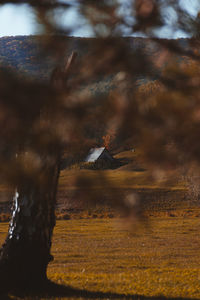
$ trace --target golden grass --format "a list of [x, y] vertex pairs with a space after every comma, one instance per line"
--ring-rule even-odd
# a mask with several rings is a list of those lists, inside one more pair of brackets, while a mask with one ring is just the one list
[[[81, 178], [92, 182], [90, 188], [97, 189], [101, 189], [105, 188], [105, 181], [109, 187], [120, 189], [137, 189], [141, 188], [146, 189], [151, 189], [166, 188], [166, 182], [165, 178], [161, 181], [157, 182], [151, 178], [149, 172], [145, 171], [141, 172], [142, 171], [108, 170], [97, 171], [95, 170], [85, 170], [67, 169], [62, 171], [59, 179], [59, 190], [65, 189], [72, 190], [79, 188], [85, 188], [76, 180]], [[185, 190], [185, 182], [180, 182], [175, 181], [168, 183], [167, 188], [169, 190]]]
[[167, 218], [161, 219], [151, 219], [149, 224], [142, 227], [135, 223], [131, 232], [121, 225], [125, 223], [118, 219], [112, 220], [81, 220], [59, 221], [55, 229], [54, 242], [52, 251], [55, 256], [55, 260], [49, 267], [48, 273], [49, 277], [59, 283], [67, 284], [77, 288], [106, 292], [123, 293], [129, 295], [138, 294], [148, 296], [187, 297], [193, 297], [200, 298], [200, 282], [199, 249], [200, 245], [199, 228], [200, 223], [199, 218]]
[[[49, 265], [48, 277], [54, 281], [77, 288], [95, 291], [109, 292], [130, 295], [143, 295], [148, 297], [153, 296], [200, 298], [200, 274], [199, 259], [200, 239], [199, 235], [200, 215], [200, 208], [189, 208], [174, 192], [185, 192], [185, 183], [176, 181], [169, 182], [167, 186], [163, 182], [153, 182], [148, 171], [131, 171], [124, 169], [99, 171], [70, 169], [62, 171], [59, 181], [59, 191], [84, 190], [84, 181], [77, 180], [77, 175], [94, 183], [90, 188], [105, 194], [104, 177], [111, 187], [122, 190], [144, 191], [148, 193], [147, 201], [151, 198], [155, 199], [146, 213], [149, 217], [149, 222], [139, 226], [137, 223], [132, 223], [132, 230], [127, 229], [128, 221], [121, 219], [105, 219], [106, 212], [101, 212], [103, 219], [88, 219], [93, 216], [84, 211], [79, 220], [70, 215], [71, 220], [63, 221], [58, 221], [55, 229], [52, 250], [55, 260]], [[7, 223], [0, 223], [0, 244], [4, 240], [8, 225]], [[120, 154], [121, 158], [126, 157], [130, 158], [135, 154], [129, 153]], [[163, 189], [169, 195], [165, 198], [162, 193]], [[53, 297], [50, 299], [70, 299]], [[179, 204], [183, 202], [183, 207]]]
[[[132, 230], [127, 221], [121, 219], [79, 220], [58, 221], [54, 233], [52, 252], [56, 259], [49, 265], [48, 272], [48, 277], [59, 284], [69, 285], [75, 288], [84, 289], [95, 291], [109, 292], [130, 295], [178, 297], [200, 298], [200, 277], [199, 254], [200, 243], [199, 228], [200, 222], [199, 218], [182, 218], [178, 217], [174, 218], [167, 217], [163, 218], [150, 218], [148, 223], [143, 224], [132, 223]], [[7, 222], [0, 224], [0, 243], [5, 237], [5, 233], [7, 229]], [[59, 299], [69, 299], [64, 297]], [[55, 300], [59, 298], [50, 298]]]
[[104, 190], [106, 185], [107, 188], [114, 188], [123, 190], [128, 189], [150, 189], [154, 190], [156, 189], [179, 190], [185, 190], [186, 188], [185, 182], [178, 180], [178, 178], [170, 176], [161, 178], [160, 180], [152, 178], [152, 174], [147, 170], [143, 169], [139, 167], [134, 168], [134, 164], [138, 165], [142, 165], [140, 157], [140, 153], [138, 150], [134, 152], [130, 151], [126, 151], [118, 153], [115, 157], [116, 159], [125, 160], [128, 164], [124, 165], [124, 166], [117, 169], [99, 170], [93, 170], [76, 168], [76, 167], [68, 169], [63, 170], [60, 175], [59, 182], [59, 190], [71, 190], [88, 188], [86, 184], [82, 184], [83, 180], [90, 183], [90, 189]]

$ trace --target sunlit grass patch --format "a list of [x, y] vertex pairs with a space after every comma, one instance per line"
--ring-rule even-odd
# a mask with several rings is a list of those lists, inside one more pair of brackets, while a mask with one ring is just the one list
[[148, 296], [189, 297], [200, 298], [200, 278], [199, 253], [200, 239], [198, 235], [199, 227], [199, 218], [170, 218], [166, 217], [161, 219], [152, 219], [146, 229], [139, 225], [130, 231], [125, 225], [125, 222], [117, 219], [111, 220], [107, 219], [99, 220], [80, 220], [58, 221], [54, 237], [53, 252], [55, 259], [49, 267], [49, 277], [59, 283], [70, 285], [74, 287], [95, 291], [121, 293], [129, 295], [138, 294]]
[[86, 289], [97, 292], [99, 291], [116, 293], [128, 295], [135, 295], [175, 297], [188, 297], [195, 298], [199, 297], [200, 292], [199, 283], [199, 269], [189, 270], [182, 270], [164, 269], [161, 274], [160, 268], [152, 270], [151, 269], [145, 270], [135, 270], [131, 273], [120, 272], [113, 274], [80, 273], [71, 273], [68, 275], [65, 273], [58, 273], [53, 275], [51, 278], [61, 284], [68, 284], [77, 288]]
[[[120, 219], [84, 219], [76, 220], [58, 221], [54, 233], [52, 252], [55, 259], [49, 266], [48, 271], [48, 277], [52, 280], [60, 284], [69, 285], [75, 288], [98, 292], [109, 292], [128, 295], [137, 295], [166, 297], [179, 297], [200, 298], [200, 279], [199, 248], [200, 244], [199, 229], [200, 222], [199, 218], [185, 217], [178, 217], [172, 218], [167, 216], [160, 218], [150, 218], [146, 225], [136, 223], [132, 223], [132, 228], [126, 220]], [[9, 223], [0, 223], [0, 244], [4, 240]], [[62, 297], [61, 299], [67, 299], [67, 297]], [[56, 300], [56, 297], [50, 298]]]

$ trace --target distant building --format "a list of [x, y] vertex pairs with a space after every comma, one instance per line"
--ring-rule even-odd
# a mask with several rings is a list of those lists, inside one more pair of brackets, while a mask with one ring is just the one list
[[105, 147], [101, 147], [99, 148], [94, 148], [90, 149], [89, 153], [85, 160], [85, 162], [96, 162], [102, 160], [102, 161], [113, 162], [115, 160], [109, 152]]

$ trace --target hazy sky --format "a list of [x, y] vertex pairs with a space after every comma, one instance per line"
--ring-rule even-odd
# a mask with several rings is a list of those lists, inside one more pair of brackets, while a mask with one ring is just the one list
[[[18, 6], [10, 5], [3, 5], [0, 9], [0, 37], [5, 36], [26, 35], [35, 34], [39, 33], [39, 27], [37, 27], [35, 22], [34, 15], [31, 10], [27, 5], [16, 5]], [[75, 5], [67, 15], [61, 16], [60, 19], [66, 25], [70, 27], [72, 23], [76, 28], [73, 33], [74, 36], [91, 36], [92, 32], [89, 26], [85, 24], [83, 20], [77, 16], [77, 9]], [[200, 0], [179, 0], [186, 10], [188, 10], [195, 17], [200, 7]], [[164, 37], [170, 38], [185, 37], [184, 33], [180, 31], [176, 31], [168, 26], [166, 26], [159, 32], [159, 36]], [[167, 14], [168, 19], [173, 21], [173, 13], [169, 10]], [[128, 0], [118, 0], [123, 3]]]

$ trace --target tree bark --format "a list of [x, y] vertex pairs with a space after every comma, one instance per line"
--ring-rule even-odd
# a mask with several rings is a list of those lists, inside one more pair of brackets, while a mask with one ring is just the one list
[[12, 213], [7, 237], [0, 251], [0, 290], [3, 289], [9, 290], [15, 288], [19, 289], [24, 288], [33, 289], [44, 284], [47, 279], [47, 275], [46, 273], [48, 264], [53, 258], [50, 253], [52, 235], [55, 224], [55, 216], [56, 194], [57, 187], [60, 168], [58, 159], [54, 159], [53, 161], [50, 160], [42, 165], [43, 166], [38, 173], [38, 178], [30, 178], [27, 180], [22, 180], [17, 189], [13, 200]]
[[[55, 224], [55, 216], [56, 194], [60, 169], [60, 165], [61, 151], [62, 147], [58, 138], [56, 142], [50, 141], [47, 147], [38, 151], [43, 151], [43, 162], [34, 176], [25, 176], [19, 179], [19, 184], [14, 195], [11, 217], [8, 234], [0, 252], [0, 293], [2, 289], [10, 290], [14, 288], [21, 289], [27, 288], [30, 289], [44, 285], [47, 281], [47, 268], [48, 264], [53, 258], [50, 252], [52, 235]], [[59, 94], [66, 90], [67, 79], [72, 65], [77, 55], [74, 51], [68, 59], [64, 69], [56, 68], [53, 72], [51, 78], [51, 84]], [[51, 123], [48, 118], [48, 113], [42, 117], [49, 121], [51, 131]]]

